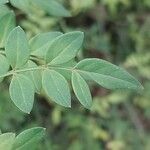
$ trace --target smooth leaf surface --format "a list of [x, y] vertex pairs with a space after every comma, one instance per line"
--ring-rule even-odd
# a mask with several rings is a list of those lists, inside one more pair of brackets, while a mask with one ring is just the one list
[[5, 5], [0, 5], [0, 18], [4, 15], [10, 12], [9, 8]]
[[43, 88], [48, 96], [54, 101], [59, 104], [66, 107], [71, 107], [71, 98], [69, 86], [66, 80], [62, 75], [57, 72], [56, 71], [47, 69], [47, 70], [44, 71], [43, 74], [42, 80]]
[[57, 37], [63, 34], [60, 32], [49, 32], [47, 33], [42, 33], [37, 35], [31, 39], [29, 43], [31, 52], [31, 54], [39, 57], [44, 58], [48, 49], [49, 49], [51, 42]]
[[29, 79], [24, 75], [21, 74], [17, 74], [13, 76], [9, 89], [10, 96], [15, 105], [21, 110], [26, 113], [30, 113], [32, 109], [34, 100], [34, 86], [31, 80]]
[[30, 0], [10, 0], [10, 3], [15, 7], [22, 10], [23, 11], [27, 13], [30, 13], [32, 9], [33, 5], [32, 6], [32, 1]]
[[32, 61], [28, 61], [26, 68], [30, 69], [34, 68], [32, 69], [34, 70], [23, 73], [24, 74], [33, 82], [35, 90], [35, 92], [40, 93], [42, 86], [42, 80], [41, 71], [39, 70], [35, 70], [33, 69], [38, 67], [37, 64]]
[[6, 40], [10, 32], [15, 26], [15, 17], [14, 13], [10, 11], [11, 12], [8, 12], [0, 17], [0, 47], [4, 47], [5, 45]]
[[13, 133], [3, 133], [5, 134], [1, 134], [0, 137], [0, 150], [12, 150], [12, 147], [15, 140], [15, 134]]
[[34, 0], [35, 4], [36, 4], [41, 8], [47, 12], [49, 14], [54, 16], [63, 17], [67, 17], [71, 16], [70, 12], [64, 8], [65, 7], [56, 1], [58, 0]]
[[89, 109], [92, 105], [92, 99], [91, 95], [90, 90], [86, 82], [81, 76], [78, 72], [74, 71], [73, 70], [72, 77], [72, 86], [75, 94], [78, 99], [83, 106]]
[[54, 40], [50, 46], [48, 52], [47, 50], [46, 58], [46, 62], [51, 64], [56, 65], [60, 64], [65, 63], [74, 58], [77, 54], [83, 42], [83, 40], [84, 36], [82, 32], [76, 31], [77, 32], [73, 32], [67, 33], [65, 34], [60, 36]]
[[10, 63], [13, 68], [19, 68], [23, 66], [28, 60], [30, 55], [28, 43], [26, 36], [22, 28], [21, 27], [17, 27], [11, 31], [9, 35], [7, 40], [5, 49], [6, 55], [6, 56], [8, 59]]
[[108, 89], [130, 89], [137, 90], [142, 89], [142, 86], [136, 79], [123, 69], [112, 64], [106, 61], [99, 59], [85, 59], [78, 63], [75, 68], [81, 70], [80, 74], [81, 73], [84, 76], [88, 76], [88, 77], [96, 82], [102, 86]]
[[0, 5], [7, 3], [8, 3], [8, 0], [0, 0]]
[[[4, 56], [0, 54], [0, 76], [6, 74], [8, 72], [9, 68], [10, 67], [8, 62], [5, 56]], [[4, 78], [0, 78], [0, 83], [3, 79]]]
[[36, 127], [34, 128], [33, 128], [26, 130], [18, 135], [15, 140], [15, 142], [13, 146], [13, 150], [25, 150], [30, 149], [33, 145], [38, 144], [39, 141], [44, 137], [45, 133], [45, 129], [41, 127]]

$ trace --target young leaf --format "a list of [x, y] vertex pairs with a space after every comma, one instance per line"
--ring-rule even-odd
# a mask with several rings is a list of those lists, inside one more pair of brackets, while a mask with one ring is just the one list
[[42, 33], [37, 35], [31, 39], [29, 43], [31, 51], [31, 54], [39, 57], [44, 58], [46, 54], [47, 50], [48, 50], [51, 43], [55, 38], [63, 34], [60, 32], [49, 32], [47, 33]]
[[142, 89], [142, 86], [136, 79], [123, 69], [112, 64], [106, 61], [99, 59], [85, 59], [78, 63], [75, 68], [81, 70], [80, 74], [81, 73], [84, 76], [86, 76], [93, 80], [102, 86], [108, 89], [130, 89], [137, 90]]
[[49, 14], [54, 16], [63, 17], [67, 17], [71, 16], [70, 12], [67, 10], [59, 3], [55, 0], [34, 0], [35, 4], [36, 4], [41, 8], [47, 12]]
[[0, 47], [4, 47], [5, 45], [6, 40], [10, 32], [15, 26], [15, 17], [14, 13], [10, 11], [11, 12], [8, 12], [2, 16], [0, 18]]
[[10, 96], [15, 105], [21, 110], [26, 113], [30, 113], [32, 109], [34, 100], [34, 86], [31, 80], [29, 79], [25, 76], [21, 74], [15, 74], [13, 77], [9, 88]]
[[4, 133], [6, 134], [1, 134], [0, 137], [0, 150], [12, 150], [12, 147], [15, 140], [15, 134], [13, 133]]
[[21, 27], [17, 27], [11, 31], [9, 35], [7, 40], [5, 49], [6, 55], [6, 56], [8, 59], [10, 63], [13, 68], [19, 68], [23, 66], [28, 60], [30, 55], [28, 43], [26, 36], [22, 28]]
[[83, 40], [84, 36], [82, 32], [77, 31], [75, 32], [71, 32], [60, 36], [54, 40], [50, 46], [48, 52], [47, 50], [46, 58], [46, 62], [51, 64], [56, 65], [61, 64], [67, 62], [72, 59], [77, 55], [78, 51], [80, 48], [83, 42]]
[[52, 100], [61, 105], [67, 107], [71, 107], [71, 97], [70, 93], [69, 86], [66, 80], [62, 75], [57, 72], [53, 70], [48, 70], [48, 69], [43, 72], [43, 77], [42, 81], [43, 87], [46, 93]]
[[31, 149], [32, 146], [36, 144], [37, 145], [39, 141], [43, 138], [45, 133], [45, 129], [41, 127], [37, 127], [33, 128], [26, 130], [18, 135], [15, 140], [13, 147], [13, 149], [11, 150], [24, 150]]
[[89, 109], [92, 105], [92, 99], [89, 87], [88, 86], [84, 79], [82, 78], [78, 72], [74, 71], [73, 70], [72, 77], [72, 85], [74, 92], [81, 104], [85, 107]]
[[[8, 62], [6, 58], [4, 58], [6, 57], [0, 54], [0, 76], [6, 74], [8, 72], [9, 68], [10, 67]], [[3, 78], [0, 78], [0, 82], [2, 82]]]
[[[41, 71], [39, 70], [31, 70], [33, 71], [28, 71], [22, 74], [26, 75], [30, 80], [31, 78], [31, 80], [33, 83], [35, 88], [35, 92], [40, 93], [42, 86], [42, 80]], [[37, 68], [38, 67], [37, 64], [36, 64], [32, 61], [28, 61], [27, 66], [24, 68]]]

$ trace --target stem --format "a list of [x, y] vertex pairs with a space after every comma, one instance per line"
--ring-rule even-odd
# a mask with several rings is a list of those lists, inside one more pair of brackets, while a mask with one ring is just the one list
[[[67, 68], [58, 66], [42, 65], [41, 63], [41, 66], [36, 67], [32, 68], [28, 68], [17, 70], [12, 70], [7, 73], [3, 75], [0, 75], [0, 78], [3, 78], [14, 74], [19, 73], [30, 71], [38, 70], [42, 70], [47, 68], [52, 69], [57, 69], [71, 71], [71, 73], [74, 69], [75, 70], [79, 72], [85, 72], [80, 70], [73, 68], [75, 67], [67, 67], [69, 68], [65, 67]], [[41, 59], [35, 56], [32, 56], [31, 54], [30, 59], [37, 61], [41, 61]], [[5, 52], [2, 50], [0, 50], [0, 54], [4, 54], [5, 56]]]
[[12, 75], [16, 73], [20, 73], [29, 71], [40, 70], [44, 69], [44, 67], [42, 66], [37, 66], [39, 67], [29, 68], [17, 70], [12, 70], [10, 71], [6, 74], [0, 76], [0, 78], [2, 78]]

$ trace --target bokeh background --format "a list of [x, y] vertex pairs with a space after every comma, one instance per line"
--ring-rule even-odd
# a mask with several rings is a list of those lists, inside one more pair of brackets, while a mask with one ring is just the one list
[[91, 84], [91, 88], [93, 99], [93, 105], [91, 111], [87, 110], [81, 106], [73, 94], [72, 95], [72, 108], [70, 109], [59, 106], [51, 101], [47, 101], [47, 97], [36, 95], [34, 106], [32, 113], [29, 115], [24, 114], [16, 108], [9, 98], [8, 89], [8, 85], [9, 81], [6, 80], [0, 87], [0, 128], [3, 132], [12, 131], [18, 133], [25, 129], [36, 126], [47, 127], [46, 137], [39, 145], [38, 150], [121, 150], [150, 150], [150, 1], [148, 0], [59, 0], [72, 12], [72, 17], [68, 18], [63, 18], [53, 17], [40, 10], [35, 9], [33, 14], [25, 14], [18, 10], [15, 10], [17, 17], [17, 24], [21, 25], [25, 30], [29, 38], [41, 32], [58, 31], [67, 32], [77, 30], [83, 31], [85, 34], [85, 38], [83, 46], [78, 56], [79, 60], [84, 58], [93, 57], [104, 59], [125, 68], [143, 84], [144, 90], [139, 92], [121, 91], [114, 91], [106, 90], [95, 85]]

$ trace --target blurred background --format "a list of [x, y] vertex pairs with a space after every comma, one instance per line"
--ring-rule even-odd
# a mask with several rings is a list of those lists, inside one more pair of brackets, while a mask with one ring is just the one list
[[56, 31], [68, 32], [78, 30], [85, 32], [85, 38], [83, 46], [78, 56], [79, 60], [84, 58], [93, 57], [104, 59], [125, 68], [143, 84], [144, 90], [140, 92], [120, 91], [114, 91], [106, 90], [95, 85], [91, 84], [91, 88], [93, 99], [93, 105], [91, 111], [87, 110], [81, 106], [73, 94], [72, 95], [72, 108], [70, 109], [59, 106], [51, 101], [49, 103], [45, 97], [45, 96], [36, 95], [33, 111], [30, 116], [19, 111], [14, 105], [9, 98], [8, 90], [8, 81], [3, 82], [0, 87], [0, 129], [4, 132], [10, 131], [18, 133], [27, 128], [38, 126], [46, 127], [47, 131], [45, 139], [39, 145], [38, 150], [121, 150], [150, 150], [150, 0], [60, 0], [72, 14], [72, 17], [67, 18], [51, 17], [41, 10], [37, 10], [33, 8], [35, 13], [31, 14], [25, 14], [18, 10], [16, 10], [17, 20], [17, 24], [24, 28], [29, 38], [41, 32]]

